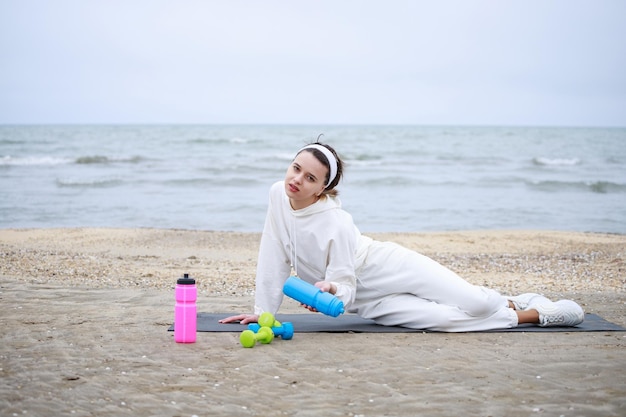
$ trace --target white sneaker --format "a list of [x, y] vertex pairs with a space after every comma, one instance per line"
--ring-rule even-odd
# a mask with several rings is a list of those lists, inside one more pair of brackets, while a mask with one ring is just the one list
[[507, 297], [507, 299], [513, 303], [515, 310], [522, 311], [526, 310], [533, 304], [540, 302], [550, 302], [547, 298], [539, 294], [533, 293], [527, 293], [512, 297]]
[[555, 302], [551, 302], [533, 303], [531, 307], [539, 312], [539, 326], [542, 327], [565, 326], [576, 326], [584, 321], [584, 311], [578, 304], [570, 300], [562, 300]]

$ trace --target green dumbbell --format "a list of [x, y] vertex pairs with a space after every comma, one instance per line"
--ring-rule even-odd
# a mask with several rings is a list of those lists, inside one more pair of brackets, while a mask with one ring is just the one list
[[273, 327], [278, 327], [282, 324], [276, 320], [275, 319], [274, 315], [268, 312], [264, 312], [259, 315], [258, 322], [259, 326], [272, 328]]
[[271, 343], [274, 338], [274, 334], [270, 327], [261, 327], [257, 333], [250, 330], [245, 330], [241, 333], [240, 338], [240, 342], [243, 347], [250, 348], [254, 347], [257, 341], [263, 344], [267, 344]]

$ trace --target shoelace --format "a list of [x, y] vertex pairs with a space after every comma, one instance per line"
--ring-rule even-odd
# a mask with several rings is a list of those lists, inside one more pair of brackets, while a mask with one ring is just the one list
[[565, 319], [563, 312], [559, 309], [557, 308], [556, 310], [546, 314], [541, 314], [542, 322], [544, 325], [547, 324], [555, 324], [562, 323], [566, 320]]

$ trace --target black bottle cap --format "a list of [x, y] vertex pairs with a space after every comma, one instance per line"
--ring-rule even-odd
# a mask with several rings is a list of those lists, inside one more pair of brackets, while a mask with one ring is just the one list
[[183, 277], [178, 279], [177, 282], [177, 284], [184, 285], [193, 285], [195, 284], [195, 280], [196, 279], [190, 278], [188, 273], [185, 273]]

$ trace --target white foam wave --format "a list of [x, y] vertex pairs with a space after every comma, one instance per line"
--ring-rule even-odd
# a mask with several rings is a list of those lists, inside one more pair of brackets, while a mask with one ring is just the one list
[[60, 187], [91, 187], [96, 188], [111, 187], [119, 185], [123, 182], [120, 178], [111, 177], [109, 178], [86, 179], [78, 178], [61, 178], [56, 180], [57, 185]]
[[49, 166], [65, 164], [72, 162], [72, 160], [65, 158], [46, 156], [15, 157], [8, 155], [0, 158], [0, 165], [7, 166], [43, 166], [47, 165]]
[[230, 143], [239, 144], [245, 144], [249, 142], [247, 139], [242, 138], [238, 137], [235, 137], [229, 140]]
[[288, 161], [292, 161], [293, 160], [295, 155], [292, 153], [276, 153], [275, 156], [278, 160]]
[[532, 160], [535, 165], [550, 166], [570, 166], [579, 165], [582, 161], [578, 158], [553, 158], [541, 157], [537, 157]]

